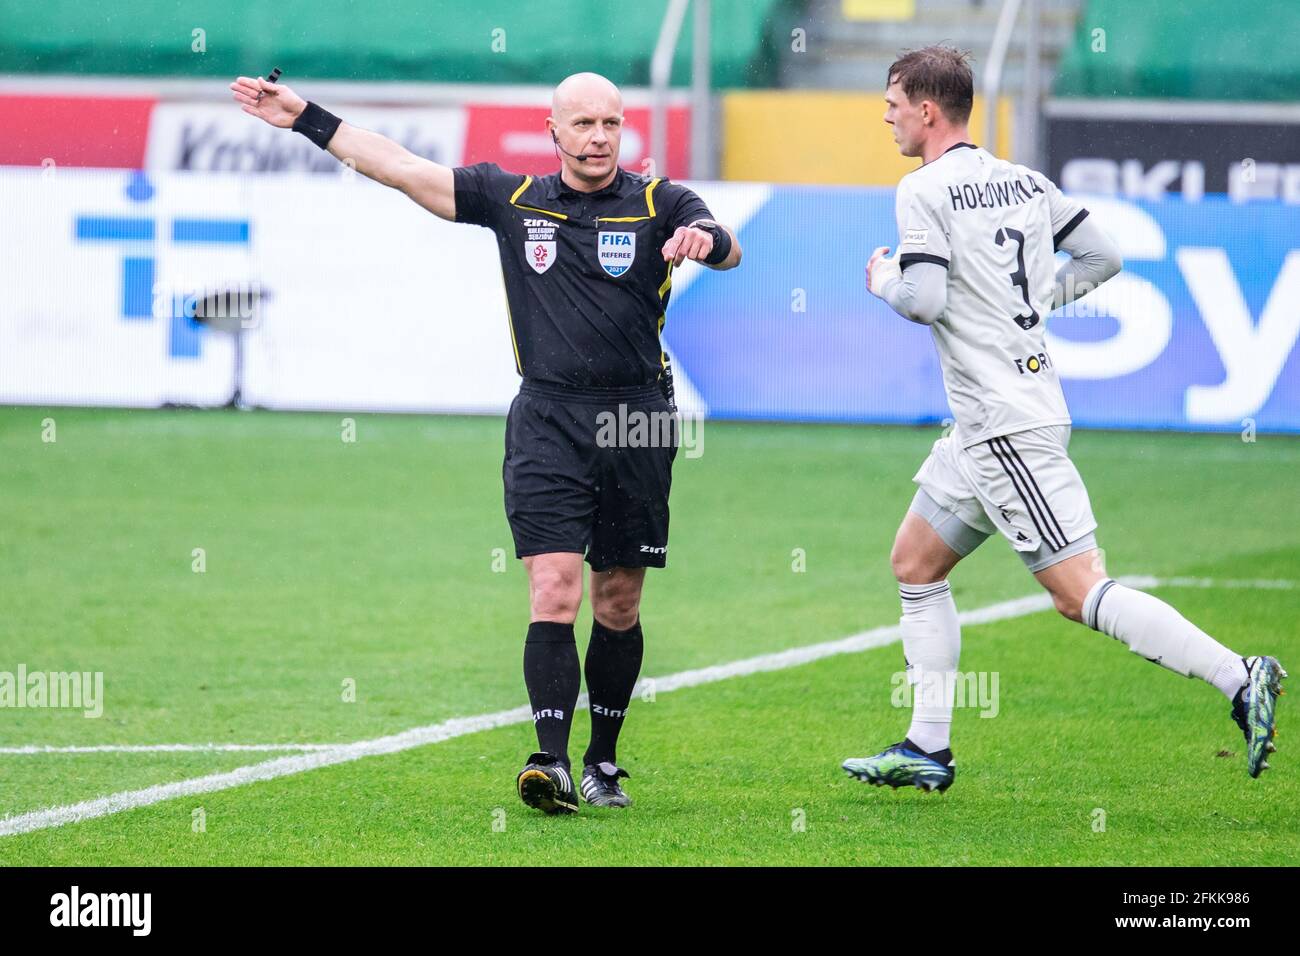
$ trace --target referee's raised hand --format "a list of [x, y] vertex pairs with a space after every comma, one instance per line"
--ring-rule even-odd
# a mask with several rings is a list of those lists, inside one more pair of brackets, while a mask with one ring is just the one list
[[306, 102], [286, 85], [272, 83], [261, 77], [251, 78], [242, 76], [230, 85], [235, 100], [240, 104], [243, 111], [279, 128], [291, 128], [297, 118], [307, 106]]

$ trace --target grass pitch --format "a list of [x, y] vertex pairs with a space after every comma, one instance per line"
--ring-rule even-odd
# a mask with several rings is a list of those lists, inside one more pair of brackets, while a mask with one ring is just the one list
[[[1044, 612], [964, 629], [961, 670], [999, 674], [997, 716], [959, 708], [953, 725], [958, 781], [945, 796], [873, 789], [846, 778], [837, 764], [902, 738], [908, 713], [890, 705], [902, 650], [896, 645], [635, 700], [619, 749], [634, 807], [551, 819], [526, 810], [513, 794], [514, 777], [534, 742], [530, 725], [518, 723], [437, 743], [0, 839], [0, 864], [1084, 864], [1298, 864], [1300, 856], [1300, 750], [1289, 743], [1290, 695], [1279, 706], [1279, 751], [1261, 780], [1246, 777], [1242, 741], [1221, 694], [1141, 661], [1116, 642]], [[342, 441], [342, 415], [0, 408], [0, 670], [103, 672], [104, 714], [95, 720], [69, 709], [0, 708], [0, 747], [184, 743], [343, 744], [525, 703], [520, 664], [527, 618], [526, 577], [512, 550], [500, 496], [501, 420], [356, 415], [356, 442]], [[898, 620], [887, 551], [935, 429], [707, 423], [702, 458], [677, 457], [669, 569], [650, 573], [643, 610], [647, 676], [658, 676], [838, 638]], [[1212, 579], [1214, 587], [1166, 586], [1158, 592], [1227, 645], [1300, 667], [1300, 588], [1242, 586], [1263, 580], [1300, 582], [1300, 441], [1278, 437], [1078, 432], [1071, 449], [1088, 483], [1111, 573]], [[0, 817], [228, 771], [286, 755], [274, 753], [0, 753]], [[1038, 590], [1009, 548], [994, 538], [952, 575], [958, 608], [967, 611]], [[572, 751], [581, 754], [589, 725], [579, 713]], [[56, 442], [41, 441], [44, 418], [54, 418]], [[586, 609], [577, 624], [581, 647], [591, 624]]]

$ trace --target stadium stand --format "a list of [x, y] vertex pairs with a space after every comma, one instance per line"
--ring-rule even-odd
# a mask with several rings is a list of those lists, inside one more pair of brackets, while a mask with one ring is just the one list
[[[877, 87], [887, 69], [901, 51], [920, 47], [941, 40], [971, 51], [980, 59], [988, 53], [1001, 6], [1000, 0], [913, 0], [904, 8], [892, 0], [808, 0], [803, 18], [808, 30], [806, 55], [783, 46], [778, 80], [781, 87], [850, 90]], [[1080, 0], [1041, 0], [1044, 76], [1048, 76], [1073, 36], [1075, 19], [1081, 5]], [[1008, 58], [1003, 88], [1007, 92], [1019, 92], [1023, 73], [1022, 44], [1013, 42]]]
[[[1295, 42], [1300, 33], [1300, 4], [1292, 0], [1253, 0], [1247, 16], [1231, 16], [1231, 30], [1204, 30], [1204, 24], [1218, 21], [1230, 14], [1219, 0], [1182, 0], [1178, 3], [1133, 3], [1128, 0], [1090, 0], [1060, 67], [1054, 94], [1063, 97], [1118, 97], [1256, 101], [1294, 101], [1300, 84], [1300, 59]], [[1105, 39], [1104, 51], [1097, 49], [1098, 39]], [[1094, 33], [1097, 29], [1107, 32], [1100, 38]]]
[[[165, 6], [146, 0], [119, 0], [110, 16], [86, 16], [85, 4], [74, 0], [47, 0], [39, 4], [6, 4], [0, 7], [0, 72], [191, 77], [226, 76], [279, 66], [287, 77], [372, 81], [544, 84], [582, 68], [602, 72], [618, 84], [641, 85], [648, 83], [650, 58], [664, 12], [663, 3], [609, 3], [591, 0], [569, 5], [562, 17], [540, 2], [536, 29], [503, 28], [519, 22], [517, 0], [478, 0], [457, 9], [456, 15], [434, 17], [421, 0], [404, 0], [364, 5], [297, 0], [269, 4], [247, 0], [206, 0]], [[713, 0], [712, 52], [715, 87], [772, 86], [778, 61], [768, 34], [774, 11], [788, 6], [788, 0]], [[690, 82], [691, 17], [687, 18], [674, 62], [673, 83]]]

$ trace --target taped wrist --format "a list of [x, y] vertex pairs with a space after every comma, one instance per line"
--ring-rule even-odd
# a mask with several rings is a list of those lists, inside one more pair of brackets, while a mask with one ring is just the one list
[[292, 127], [293, 131], [302, 134], [321, 149], [327, 149], [329, 142], [341, 124], [342, 120], [309, 100], [305, 109], [295, 121]]

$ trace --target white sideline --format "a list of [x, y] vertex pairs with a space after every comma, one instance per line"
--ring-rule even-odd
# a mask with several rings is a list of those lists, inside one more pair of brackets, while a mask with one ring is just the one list
[[[419, 727], [392, 735], [340, 745], [332, 745], [300, 755], [277, 758], [228, 771], [135, 790], [124, 791], [72, 804], [33, 811], [0, 818], [0, 837], [22, 834], [127, 811], [183, 796], [215, 792], [370, 757], [394, 753], [500, 727], [527, 722], [532, 717], [528, 705]], [[640, 681], [637, 694], [650, 687], [657, 694], [741, 676], [790, 668], [832, 656], [886, 646], [897, 641], [901, 633], [898, 624], [874, 628], [849, 637]], [[1024, 616], [1051, 608], [1051, 597], [1044, 592], [959, 613], [962, 625], [975, 625]], [[1133, 587], [1229, 587], [1291, 589], [1294, 581], [1221, 581], [1199, 578], [1157, 578], [1149, 576], [1130, 576], [1117, 579]], [[248, 749], [270, 749], [273, 745], [241, 745]], [[586, 695], [580, 696], [578, 706], [585, 706]], [[163, 748], [196, 745], [156, 745]]]

